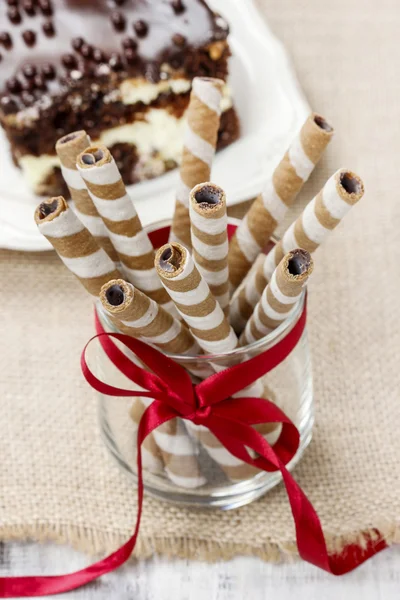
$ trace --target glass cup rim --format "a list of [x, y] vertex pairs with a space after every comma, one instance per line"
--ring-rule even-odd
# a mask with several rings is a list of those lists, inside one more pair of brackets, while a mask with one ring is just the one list
[[[189, 364], [194, 362], [199, 363], [222, 360], [223, 359], [247, 355], [248, 359], [248, 353], [253, 355], [261, 350], [273, 346], [283, 334], [294, 326], [302, 314], [306, 298], [306, 290], [304, 289], [299, 299], [295, 305], [291, 310], [287, 318], [283, 320], [279, 326], [268, 334], [248, 345], [236, 348], [228, 352], [219, 354], [204, 354], [192, 356], [165, 353], [166, 356], [180, 363], [185, 363]], [[144, 227], [145, 231], [152, 232], [171, 225], [172, 219], [164, 219], [152, 223]], [[108, 327], [114, 332], [121, 333], [113, 324], [101, 306], [100, 302], [97, 302], [96, 310], [107, 323]], [[238, 225], [240, 223], [239, 219], [228, 217], [228, 224]], [[277, 241], [273, 235], [272, 240]]]

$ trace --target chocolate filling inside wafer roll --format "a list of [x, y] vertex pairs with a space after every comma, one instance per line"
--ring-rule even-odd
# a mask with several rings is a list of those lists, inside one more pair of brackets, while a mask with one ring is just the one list
[[359, 195], [362, 191], [362, 184], [360, 179], [351, 172], [343, 172], [340, 176], [340, 184], [349, 195], [354, 194]]
[[38, 208], [37, 215], [40, 220], [44, 219], [56, 211], [59, 205], [59, 198], [56, 198], [45, 201], [40, 204]]
[[125, 300], [125, 296], [123, 288], [119, 285], [115, 284], [108, 288], [105, 295], [107, 300], [110, 305], [115, 306], [119, 306], [123, 304]]
[[302, 275], [304, 273], [309, 269], [311, 262], [311, 258], [310, 253], [302, 249], [297, 249], [291, 252], [291, 258], [289, 259], [287, 268], [289, 273], [294, 276]]
[[179, 249], [175, 245], [171, 244], [163, 251], [160, 257], [159, 264], [160, 268], [164, 271], [172, 273], [179, 269], [181, 265], [182, 258], [182, 254]]
[[194, 197], [197, 204], [206, 209], [219, 204], [222, 200], [223, 196], [223, 191], [216, 186], [209, 184], [200, 186], [202, 188], [195, 192]]
[[93, 148], [93, 150], [87, 151], [81, 155], [81, 159], [84, 164], [89, 165], [93, 165], [99, 162], [104, 158], [104, 154], [102, 149], [97, 148]]
[[126, 305], [132, 301], [135, 293], [133, 286], [122, 279], [110, 279], [107, 283], [102, 286], [99, 296], [102, 304], [110, 314], [117, 315], [126, 309]]
[[333, 132], [333, 128], [322, 116], [318, 115], [314, 115], [314, 121], [316, 125], [325, 131], [329, 132]]

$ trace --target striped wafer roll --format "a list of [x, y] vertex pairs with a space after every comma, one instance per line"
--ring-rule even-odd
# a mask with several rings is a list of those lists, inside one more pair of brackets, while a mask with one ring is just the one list
[[124, 333], [154, 345], [165, 353], [192, 356], [199, 354], [201, 349], [187, 328], [153, 300], [129, 283], [121, 279], [115, 279], [107, 282], [102, 288], [100, 294], [100, 300], [104, 309], [118, 328]]
[[211, 293], [209, 287], [197, 268], [188, 250], [183, 246], [177, 243], [170, 243], [161, 247], [156, 253], [155, 264], [163, 285], [174, 302], [177, 309], [187, 324], [190, 330], [202, 349], [206, 352], [216, 354], [228, 352], [237, 346], [237, 338], [232, 328], [226, 318], [220, 306]]
[[69, 270], [75, 275], [90, 294], [97, 297], [103, 285], [112, 278], [121, 278], [121, 273], [116, 269], [114, 264], [103, 248], [99, 247], [95, 239], [80, 221], [74, 212], [68, 205], [64, 198], [60, 196], [42, 202], [35, 211], [35, 220], [40, 232], [46, 237]]
[[239, 285], [249, 270], [257, 256], [267, 244], [273, 232], [284, 217], [303, 185], [307, 180], [333, 135], [333, 129], [324, 118], [313, 113], [307, 119], [268, 181], [263, 191], [256, 199], [236, 231], [230, 243], [228, 259], [230, 281], [234, 290]]
[[118, 256], [108, 236], [107, 230], [88, 192], [85, 184], [76, 166], [77, 156], [87, 148], [90, 144], [90, 138], [84, 130], [80, 130], [64, 136], [57, 141], [55, 148], [60, 161], [62, 174], [71, 196], [74, 203], [75, 211], [81, 221], [94, 237], [99, 245], [104, 248], [107, 253], [113, 261], [118, 261]]
[[154, 300], [169, 309], [174, 310], [173, 305], [161, 284], [154, 267], [154, 250], [147, 234], [143, 229], [139, 218], [131, 200], [127, 193], [117, 166], [107, 147], [103, 145], [87, 147], [77, 158], [77, 167], [83, 179], [91, 197], [107, 229], [108, 234], [119, 256], [125, 277], [136, 287], [145, 293]]
[[[150, 433], [145, 439], [142, 445], [142, 459], [143, 467], [152, 473], [157, 474], [161, 474], [164, 470], [164, 465], [161, 452], [154, 438], [154, 434]], [[137, 433], [140, 421], [146, 408], [145, 404], [141, 398], [135, 398], [131, 407], [130, 414], [135, 430], [135, 435]]]
[[360, 177], [348, 170], [341, 169], [332, 176], [317, 195], [306, 207], [303, 212], [284, 234], [282, 238], [263, 260], [258, 265], [254, 272], [232, 301], [230, 314], [232, 323], [236, 331], [240, 331], [241, 325], [249, 319], [275, 269], [286, 253], [298, 247], [302, 248], [311, 253], [315, 251], [333, 229], [337, 226], [353, 205], [359, 201], [364, 193], [364, 186]]
[[[152, 344], [168, 354], [195, 355], [200, 352], [200, 348], [187, 328], [151, 299], [128, 283], [120, 279], [111, 281], [104, 285], [100, 294], [100, 300], [104, 309], [118, 328], [122, 332]], [[182, 422], [178, 418], [162, 425], [153, 432], [154, 439], [161, 452], [166, 471], [170, 479], [177, 485], [191, 488], [203, 485], [206, 481], [201, 473], [196, 456], [196, 446], [186, 431]], [[147, 406], [151, 403], [151, 399], [142, 398], [142, 402]]]
[[226, 315], [229, 310], [229, 289], [227, 256], [228, 250], [226, 197], [224, 191], [213, 183], [203, 183], [193, 188], [190, 194], [189, 207], [190, 212], [192, 251], [195, 264], [209, 286], [211, 292], [223, 310]]
[[222, 89], [224, 84], [222, 80], [211, 78], [196, 77], [193, 81], [189, 107], [186, 114], [187, 122], [184, 140], [184, 145], [180, 170], [180, 177], [176, 197], [176, 202], [171, 231], [170, 240], [186, 245], [189, 249], [191, 245], [189, 211], [189, 195], [191, 190], [195, 185], [210, 180], [211, 167], [215, 151], [220, 121]]
[[[221, 308], [212, 295], [206, 282], [201, 276], [188, 250], [179, 244], [175, 243], [163, 245], [156, 254], [155, 264], [162, 281], [187, 325], [203, 350], [215, 354], [221, 354], [235, 349], [238, 341]], [[231, 455], [211, 432], [205, 427], [188, 423], [191, 432], [200, 441], [207, 452], [219, 465], [228, 477], [234, 480], [247, 479], [257, 472], [253, 467]], [[237, 393], [235, 397], [246, 396], [254, 396], [259, 397], [263, 396], [264, 387], [262, 382], [259, 380]], [[212, 367], [217, 373], [227, 367], [211, 362]]]
[[249, 344], [263, 337], [278, 327], [290, 314], [299, 299], [313, 269], [313, 263], [310, 253], [302, 249], [295, 249], [286, 254], [274, 271], [272, 276], [261, 297], [239, 340], [241, 347]]

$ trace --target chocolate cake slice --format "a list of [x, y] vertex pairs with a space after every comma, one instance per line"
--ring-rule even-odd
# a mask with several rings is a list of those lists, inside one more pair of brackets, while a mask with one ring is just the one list
[[[0, 0], [0, 120], [8, 138], [14, 162], [20, 167], [35, 193], [50, 195], [66, 193], [54, 149], [56, 139], [74, 130], [85, 129], [93, 141], [101, 141], [111, 149], [126, 184], [157, 176], [175, 167], [179, 161], [182, 145], [183, 117], [188, 104], [192, 79], [197, 75], [216, 77], [226, 80], [229, 49], [227, 41], [228, 25], [224, 19], [210, 10], [204, 0]], [[238, 122], [228, 88], [225, 89], [218, 148], [228, 145], [238, 137]]]

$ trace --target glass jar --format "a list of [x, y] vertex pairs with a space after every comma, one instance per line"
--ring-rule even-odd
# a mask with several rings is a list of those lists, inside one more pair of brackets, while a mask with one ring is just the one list
[[[146, 492], [153, 496], [182, 504], [229, 509], [244, 505], [258, 498], [280, 482], [282, 475], [278, 472], [269, 473], [258, 471], [229, 454], [209, 431], [179, 419], [165, 432], [162, 428], [154, 432], [147, 443], [153, 454], [145, 449], [143, 475]], [[296, 454], [287, 466], [290, 470], [298, 463], [311, 439], [313, 422], [313, 395], [311, 361], [306, 328], [298, 344], [285, 360], [258, 382], [265, 391], [265, 397], [274, 402], [293, 421], [300, 433], [300, 444]], [[146, 399], [127, 398], [99, 395], [99, 416], [102, 435], [108, 449], [119, 465], [129, 475], [136, 479], [136, 436], [141, 403], [144, 411]], [[304, 293], [291, 315], [275, 330], [257, 342], [224, 355], [190, 357], [169, 355], [192, 374], [194, 379], [203, 373], [205, 377], [216, 371], [247, 360], [271, 348], [289, 332], [301, 316], [305, 300]], [[111, 385], [127, 389], [134, 389], [134, 385], [123, 376], [109, 360], [99, 343], [97, 342], [94, 371], [99, 377]], [[163, 221], [147, 228], [148, 233], [156, 236], [158, 245], [167, 242], [170, 222]], [[280, 426], [261, 426], [261, 432], [272, 445], [279, 438]], [[101, 306], [97, 306], [98, 317], [104, 329], [113, 332], [117, 331], [102, 310]], [[131, 359], [137, 362], [137, 358], [128, 350], [123, 350]], [[230, 219], [230, 229], [235, 228], [237, 221]], [[177, 436], [172, 439], [173, 447], [165, 445], [171, 441], [171, 433]], [[189, 464], [191, 471], [188, 475]]]

